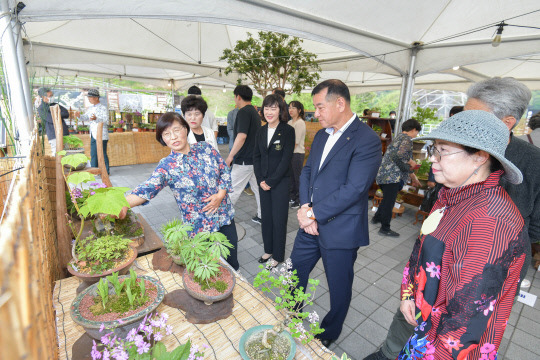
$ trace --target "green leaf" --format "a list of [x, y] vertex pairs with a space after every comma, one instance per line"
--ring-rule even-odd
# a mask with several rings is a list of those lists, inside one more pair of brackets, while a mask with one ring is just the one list
[[60, 150], [62, 151], [58, 151], [57, 154], [57, 155], [62, 156], [66, 155], [67, 152], [64, 150]]
[[164, 344], [160, 342], [156, 342], [152, 349], [152, 356], [157, 359], [164, 355], [168, 355], [167, 349], [166, 348]]
[[100, 189], [106, 191], [98, 191], [87, 199], [86, 204], [88, 207], [88, 212], [93, 215], [100, 214], [105, 214], [117, 216], [119, 215], [124, 206], [129, 207], [129, 204], [125, 198], [123, 188], [104, 188]]
[[75, 184], [75, 185], [90, 181], [95, 181], [95, 176], [92, 174], [88, 172], [77, 172], [73, 174], [72, 174], [67, 178], [67, 182], [71, 184]]
[[89, 159], [86, 155], [82, 154], [75, 154], [71, 155], [65, 156], [61, 159], [61, 163], [64, 167], [64, 165], [68, 165], [74, 168], [75, 168], [80, 165], [89, 161]]
[[191, 344], [190, 345], [190, 341], [189, 340], [186, 344], [179, 346], [171, 352], [169, 359], [172, 360], [185, 360], [189, 357]]

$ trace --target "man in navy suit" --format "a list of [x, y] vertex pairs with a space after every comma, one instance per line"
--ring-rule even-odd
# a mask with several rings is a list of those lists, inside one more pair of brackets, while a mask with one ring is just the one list
[[302, 205], [297, 214], [300, 226], [291, 256], [293, 268], [297, 270], [299, 285], [305, 289], [310, 273], [318, 261], [322, 257], [329, 288], [331, 309], [322, 321], [321, 326], [326, 331], [318, 336], [326, 347], [339, 337], [351, 300], [354, 275], [353, 265], [357, 257], [358, 247], [369, 245], [368, 226], [368, 191], [373, 183], [381, 161], [381, 141], [374, 131], [359, 120], [350, 107], [350, 96], [349, 89], [342, 81], [333, 79], [318, 84], [312, 92], [315, 114], [323, 128], [315, 136], [309, 157], [300, 177], [300, 201]]

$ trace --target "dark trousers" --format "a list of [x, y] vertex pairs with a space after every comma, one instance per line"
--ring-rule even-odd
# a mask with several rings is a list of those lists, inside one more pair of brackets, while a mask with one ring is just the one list
[[235, 270], [239, 270], [239, 265], [237, 257], [237, 253], [238, 239], [235, 223], [233, 218], [233, 220], [231, 220], [231, 224], [222, 226], [218, 231], [227, 237], [227, 238], [233, 246], [230, 250], [229, 256], [225, 259]]
[[378, 184], [383, 193], [383, 198], [378, 207], [376, 214], [374, 215], [374, 219], [380, 221], [382, 230], [390, 230], [390, 224], [392, 217], [392, 212], [397, 196], [399, 192], [403, 186], [402, 183], [392, 183], [388, 184]]
[[[96, 144], [96, 140], [91, 136], [91, 166], [95, 168], [99, 167], [98, 166], [97, 148]], [[103, 145], [103, 148], [104, 160], [107, 172], [108, 173], [110, 173], [109, 168], [109, 161], [107, 153], [107, 146], [108, 140], [104, 140], [102, 141]]]
[[399, 354], [409, 339], [414, 333], [414, 326], [410, 325], [406, 320], [399, 308], [398, 309], [394, 316], [387, 335], [386, 339], [381, 348], [382, 353], [389, 359], [395, 359]]
[[259, 188], [260, 201], [261, 205], [262, 233], [265, 253], [272, 254], [273, 259], [279, 262], [284, 262], [288, 214], [288, 195], [290, 178], [287, 176], [282, 178], [278, 184], [272, 187], [269, 191], [265, 191]]
[[299, 202], [299, 179], [303, 166], [304, 159], [305, 155], [304, 153], [294, 153], [291, 160], [291, 164], [293, 175], [291, 179], [290, 188], [290, 192], [289, 196], [291, 200]]
[[318, 336], [322, 339], [336, 340], [339, 336], [350, 305], [352, 294], [352, 288], [354, 277], [354, 263], [357, 257], [357, 252], [358, 248], [350, 249], [324, 249], [319, 246], [318, 236], [313, 236], [306, 233], [301, 228], [297, 234], [291, 256], [293, 269], [296, 269], [299, 280], [298, 286], [306, 289], [309, 275], [320, 258], [322, 258], [330, 294], [330, 310], [322, 321], [320, 326], [326, 330]]

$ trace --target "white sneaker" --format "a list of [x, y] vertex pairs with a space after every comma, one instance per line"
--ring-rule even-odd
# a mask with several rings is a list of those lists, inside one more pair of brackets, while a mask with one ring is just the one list
[[521, 283], [521, 288], [528, 288], [532, 285], [531, 284], [530, 280], [526, 279], [524, 279]]

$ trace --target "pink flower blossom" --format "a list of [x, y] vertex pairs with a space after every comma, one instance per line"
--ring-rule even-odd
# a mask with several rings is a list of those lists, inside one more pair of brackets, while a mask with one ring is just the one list
[[431, 278], [437, 277], [437, 279], [440, 279], [440, 265], [437, 265], [433, 262], [429, 263], [428, 261], [426, 264], [426, 267], [427, 265], [426, 271], [430, 273]]
[[495, 345], [490, 343], [485, 343], [480, 349], [480, 351], [482, 354], [486, 354], [490, 353], [495, 350]]
[[494, 304], [496, 303], [496, 299], [494, 300], [492, 300], [489, 305], [484, 311], [485, 312], [483, 312], [486, 317], [489, 313], [489, 312], [494, 310]]
[[140, 345], [141, 346], [137, 346], [138, 349], [137, 350], [138, 353], [141, 354], [148, 352], [150, 349], [150, 344], [143, 341]]

